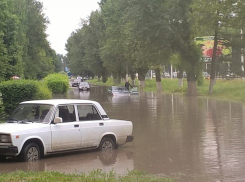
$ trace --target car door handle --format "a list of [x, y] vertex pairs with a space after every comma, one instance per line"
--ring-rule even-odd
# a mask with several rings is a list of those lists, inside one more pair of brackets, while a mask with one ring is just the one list
[[99, 123], [100, 126], [103, 126], [105, 124], [103, 123]]
[[74, 127], [79, 127], [78, 123], [77, 125], [74, 125]]

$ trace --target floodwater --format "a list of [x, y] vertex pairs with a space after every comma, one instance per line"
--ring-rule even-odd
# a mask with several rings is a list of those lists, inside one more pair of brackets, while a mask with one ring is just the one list
[[94, 100], [100, 102], [110, 118], [129, 120], [133, 122], [134, 128], [133, 133], [134, 137], [134, 141], [126, 144], [111, 153], [104, 154], [97, 151], [72, 153], [59, 155], [49, 156], [34, 163], [21, 163], [14, 161], [0, 162], [0, 172], [8, 172], [17, 170], [52, 171], [71, 173], [80, 173], [100, 169], [105, 172], [113, 170], [119, 174], [126, 174], [128, 170], [134, 169], [157, 175], [173, 177], [182, 182], [240, 182], [245, 181], [245, 119], [245, 108], [243, 104], [234, 102], [204, 98], [190, 97], [181, 97], [183, 96], [151, 93], [139, 93], [139, 95], [125, 96], [116, 96], [112, 97], [107, 95], [107, 87], [92, 87], [89, 92], [79, 92], [77, 88], [70, 90], [66, 96], [55, 96], [55, 98], [63, 98], [86, 99]]

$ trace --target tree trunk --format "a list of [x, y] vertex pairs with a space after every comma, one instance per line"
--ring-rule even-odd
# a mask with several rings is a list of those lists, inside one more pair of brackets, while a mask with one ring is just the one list
[[128, 72], [128, 64], [126, 62], [126, 73], [125, 80], [126, 82], [129, 81], [128, 76], [129, 75]]
[[183, 87], [183, 78], [179, 78], [179, 82], [178, 86], [181, 87]]
[[188, 96], [197, 96], [197, 93], [196, 80], [191, 80], [193, 81], [188, 81], [187, 97]]
[[210, 79], [209, 92], [209, 94], [212, 94], [213, 90], [213, 86], [215, 85], [215, 79]]
[[163, 91], [162, 84], [161, 82], [156, 82], [157, 89], [157, 93], [161, 93]]
[[145, 87], [145, 76], [147, 72], [146, 70], [139, 70], [138, 74], [139, 84], [139, 89], [144, 89]]
[[196, 81], [196, 77], [194, 72], [192, 71], [191, 71], [187, 73], [187, 79], [188, 85], [187, 92], [187, 96], [197, 96], [197, 92]]
[[209, 90], [209, 94], [212, 94], [213, 92], [213, 87], [215, 83], [215, 79], [216, 65], [216, 56], [218, 41], [218, 23], [215, 29], [214, 42], [212, 57], [211, 67], [210, 80]]
[[144, 89], [145, 87], [145, 80], [139, 80], [139, 89]]
[[130, 75], [131, 79], [131, 84], [134, 88], [135, 86], [135, 77], [136, 79], [135, 73], [131, 73]]
[[156, 77], [156, 81], [157, 91], [159, 93], [161, 93], [163, 89], [162, 88], [161, 77], [160, 70], [161, 69], [157, 68], [155, 70]]
[[135, 79], [132, 79], [131, 82], [131, 84], [134, 88], [135, 86]]
[[177, 76], [177, 77], [179, 80], [178, 86], [181, 87], [183, 87], [183, 72], [182, 70], [178, 71]]

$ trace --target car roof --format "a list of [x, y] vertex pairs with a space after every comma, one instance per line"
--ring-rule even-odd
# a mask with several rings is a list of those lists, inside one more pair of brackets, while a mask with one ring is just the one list
[[67, 104], [81, 104], [85, 103], [98, 104], [98, 102], [90, 100], [86, 100], [74, 99], [50, 99], [46, 100], [34, 100], [21, 102], [22, 104], [25, 103], [33, 103], [48, 104], [54, 105]]
[[20, 104], [48, 104], [56, 106], [66, 104], [94, 104], [99, 110], [102, 116], [103, 115], [107, 115], [103, 108], [102, 107], [98, 102], [90, 100], [71, 99], [50, 99], [48, 100], [34, 100], [21, 102]]

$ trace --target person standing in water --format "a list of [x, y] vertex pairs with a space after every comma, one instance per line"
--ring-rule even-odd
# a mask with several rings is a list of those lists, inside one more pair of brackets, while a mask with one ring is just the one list
[[129, 87], [133, 88], [133, 86], [127, 81], [126, 80], [125, 86], [129, 92]]

